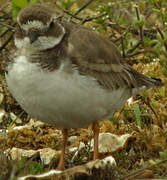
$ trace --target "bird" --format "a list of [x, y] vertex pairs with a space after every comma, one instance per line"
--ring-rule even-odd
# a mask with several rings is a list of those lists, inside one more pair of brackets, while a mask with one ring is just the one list
[[109, 117], [117, 110], [123, 107], [128, 98], [150, 88], [158, 86], [163, 86], [163, 82], [159, 79], [146, 76], [138, 72], [129, 65], [123, 58], [120, 52], [115, 44], [111, 42], [108, 38], [81, 25], [70, 22], [58, 17], [55, 11], [44, 4], [35, 4], [27, 6], [20, 11], [17, 17], [18, 28], [15, 33], [14, 40], [15, 46], [9, 56], [6, 66], [5, 76], [8, 87], [12, 95], [25, 111], [31, 116], [62, 130], [63, 140], [63, 145], [57, 169], [61, 170], [65, 170], [64, 160], [69, 128], [85, 128], [92, 124], [94, 144], [93, 160], [98, 159], [98, 149], [99, 121], [105, 120]]

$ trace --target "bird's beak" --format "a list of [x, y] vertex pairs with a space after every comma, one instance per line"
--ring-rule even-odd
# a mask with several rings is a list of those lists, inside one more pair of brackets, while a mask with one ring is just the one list
[[30, 31], [28, 34], [28, 36], [30, 40], [30, 42], [31, 44], [37, 40], [39, 36], [39, 33], [36, 31]]

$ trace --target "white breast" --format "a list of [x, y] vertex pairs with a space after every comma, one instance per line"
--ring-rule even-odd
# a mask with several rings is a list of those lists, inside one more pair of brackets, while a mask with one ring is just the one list
[[37, 118], [47, 123], [51, 123], [60, 128], [74, 128], [85, 127], [94, 121], [98, 121], [103, 120], [111, 113], [123, 106], [126, 100], [130, 95], [129, 90], [125, 89], [121, 89], [114, 91], [109, 92], [101, 88], [93, 78], [79, 75], [77, 70], [72, 74], [65, 71], [65, 64], [61, 65], [60, 69], [55, 71], [49, 72], [42, 70], [37, 64], [28, 62], [27, 57], [23, 56], [18, 56], [14, 61], [14, 63], [9, 65], [8, 69], [8, 73], [6, 76], [7, 83], [11, 92], [15, 98], [30, 116]]

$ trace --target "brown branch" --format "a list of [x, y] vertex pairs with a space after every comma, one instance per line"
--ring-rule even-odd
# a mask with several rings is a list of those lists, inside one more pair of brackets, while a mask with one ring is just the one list
[[136, 49], [141, 45], [139, 44], [143, 44], [142, 43], [140, 40], [136, 45], [133, 46], [135, 47], [133, 47], [127, 51], [127, 54], [130, 54]]
[[125, 53], [124, 42], [123, 38], [121, 38], [122, 50], [122, 56], [125, 58], [126, 57]]
[[149, 49], [142, 49], [132, 54], [128, 54], [127, 53], [126, 58], [128, 57], [132, 57], [135, 56], [139, 54], [146, 53], [150, 53], [155, 54], [155, 52], [153, 50]]
[[[140, 35], [140, 39], [143, 44], [143, 27], [141, 25], [139, 29]], [[140, 21], [140, 18], [139, 11], [137, 3], [135, 7], [136, 12], [137, 20]]]
[[74, 15], [76, 16], [77, 15], [83, 10], [90, 4], [95, 0], [88, 0], [87, 3], [86, 3], [79, 9], [77, 11]]
[[14, 23], [11, 25], [10, 25], [0, 22], [0, 24], [8, 28], [8, 29], [1, 34], [0, 37], [1, 39], [4, 35], [5, 36], [6, 33], [10, 31], [12, 32], [5, 42], [4, 42], [0, 48], [0, 52], [5, 48], [13, 37], [13, 36], [15, 32], [15, 28], [13, 27], [17, 24], [15, 23]]
[[8, 0], [5, 4], [0, 7], [0, 11], [2, 11], [10, 4], [10, 0]]
[[113, 41], [115, 43], [120, 40], [129, 32], [130, 32], [130, 28], [132, 27], [128, 27], [126, 31], [120, 35], [121, 36]]
[[141, 54], [148, 51], [143, 50], [139, 50], [141, 51], [138, 51], [132, 54], [128, 54], [124, 57], [128, 58]]
[[151, 106], [150, 102], [150, 98], [148, 96], [146, 100], [143, 99], [144, 103], [149, 107], [157, 119], [158, 119], [158, 116], [156, 112], [152, 106]]
[[5, 33], [6, 35], [9, 31], [9, 29], [5, 30], [0, 36], [1, 39], [4, 35], [5, 37]]
[[[157, 39], [156, 32], [156, 30], [154, 29], [147, 30], [149, 29], [143, 29], [143, 35], [152, 39]], [[126, 29], [126, 27], [121, 26], [118, 24], [113, 22], [111, 23], [106, 23], [107, 25], [115, 30], [120, 33], [120, 30], [123, 31], [127, 30]], [[135, 35], [139, 35], [139, 34], [138, 30], [131, 27], [130, 32]]]
[[144, 171], [144, 170], [149, 169], [153, 167], [161, 164], [167, 162], [167, 158], [163, 160], [154, 164], [146, 166], [140, 169], [138, 169], [132, 172], [127, 175], [126, 175], [119, 179], [121, 180], [125, 180], [126, 179], [127, 180], [132, 178], [130, 177], [133, 177], [139, 174]]
[[58, 9], [59, 9], [66, 14], [72, 17], [73, 18], [77, 19], [78, 20], [83, 21], [83, 18], [81, 18], [77, 16], [76, 16], [63, 8], [57, 4], [56, 0], [54, 3]]
[[91, 21], [98, 18], [105, 16], [107, 13], [103, 13], [97, 16], [90, 17], [84, 18], [80, 18], [82, 17], [77, 16], [74, 14], [73, 14], [61, 7], [55, 2], [55, 4], [57, 7], [58, 8], [65, 13], [73, 18], [77, 19], [78, 20], [82, 21], [81, 24], [84, 24], [86, 22]]
[[[15, 31], [15, 28], [13, 26], [6, 24], [2, 22], [0, 22], [0, 24], [4, 26], [13, 31]], [[15, 25], [15, 24], [14, 23], [14, 25]]]
[[[158, 25], [156, 25], [156, 28], [162, 39], [164, 40], [165, 38], [163, 33]], [[164, 42], [165, 49], [167, 52], [167, 42]]]
[[90, 17], [83, 19], [81, 24], [85, 24], [83, 23], [94, 20], [102, 17], [106, 15], [107, 15], [107, 13], [103, 13], [97, 16]]
[[5, 42], [4, 42], [0, 48], [0, 52], [5, 48], [13, 37], [14, 33], [13, 31], [11, 34]]
[[7, 12], [9, 13], [5, 12], [7, 11], [1, 10], [0, 11], [3, 15], [0, 16], [1, 23], [3, 21], [9, 20], [12, 20], [11, 12]]

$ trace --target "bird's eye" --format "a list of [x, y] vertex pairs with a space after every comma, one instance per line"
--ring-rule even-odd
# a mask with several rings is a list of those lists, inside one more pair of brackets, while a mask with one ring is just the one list
[[55, 22], [51, 21], [50, 26], [50, 28], [53, 28], [54, 27], [54, 23]]

